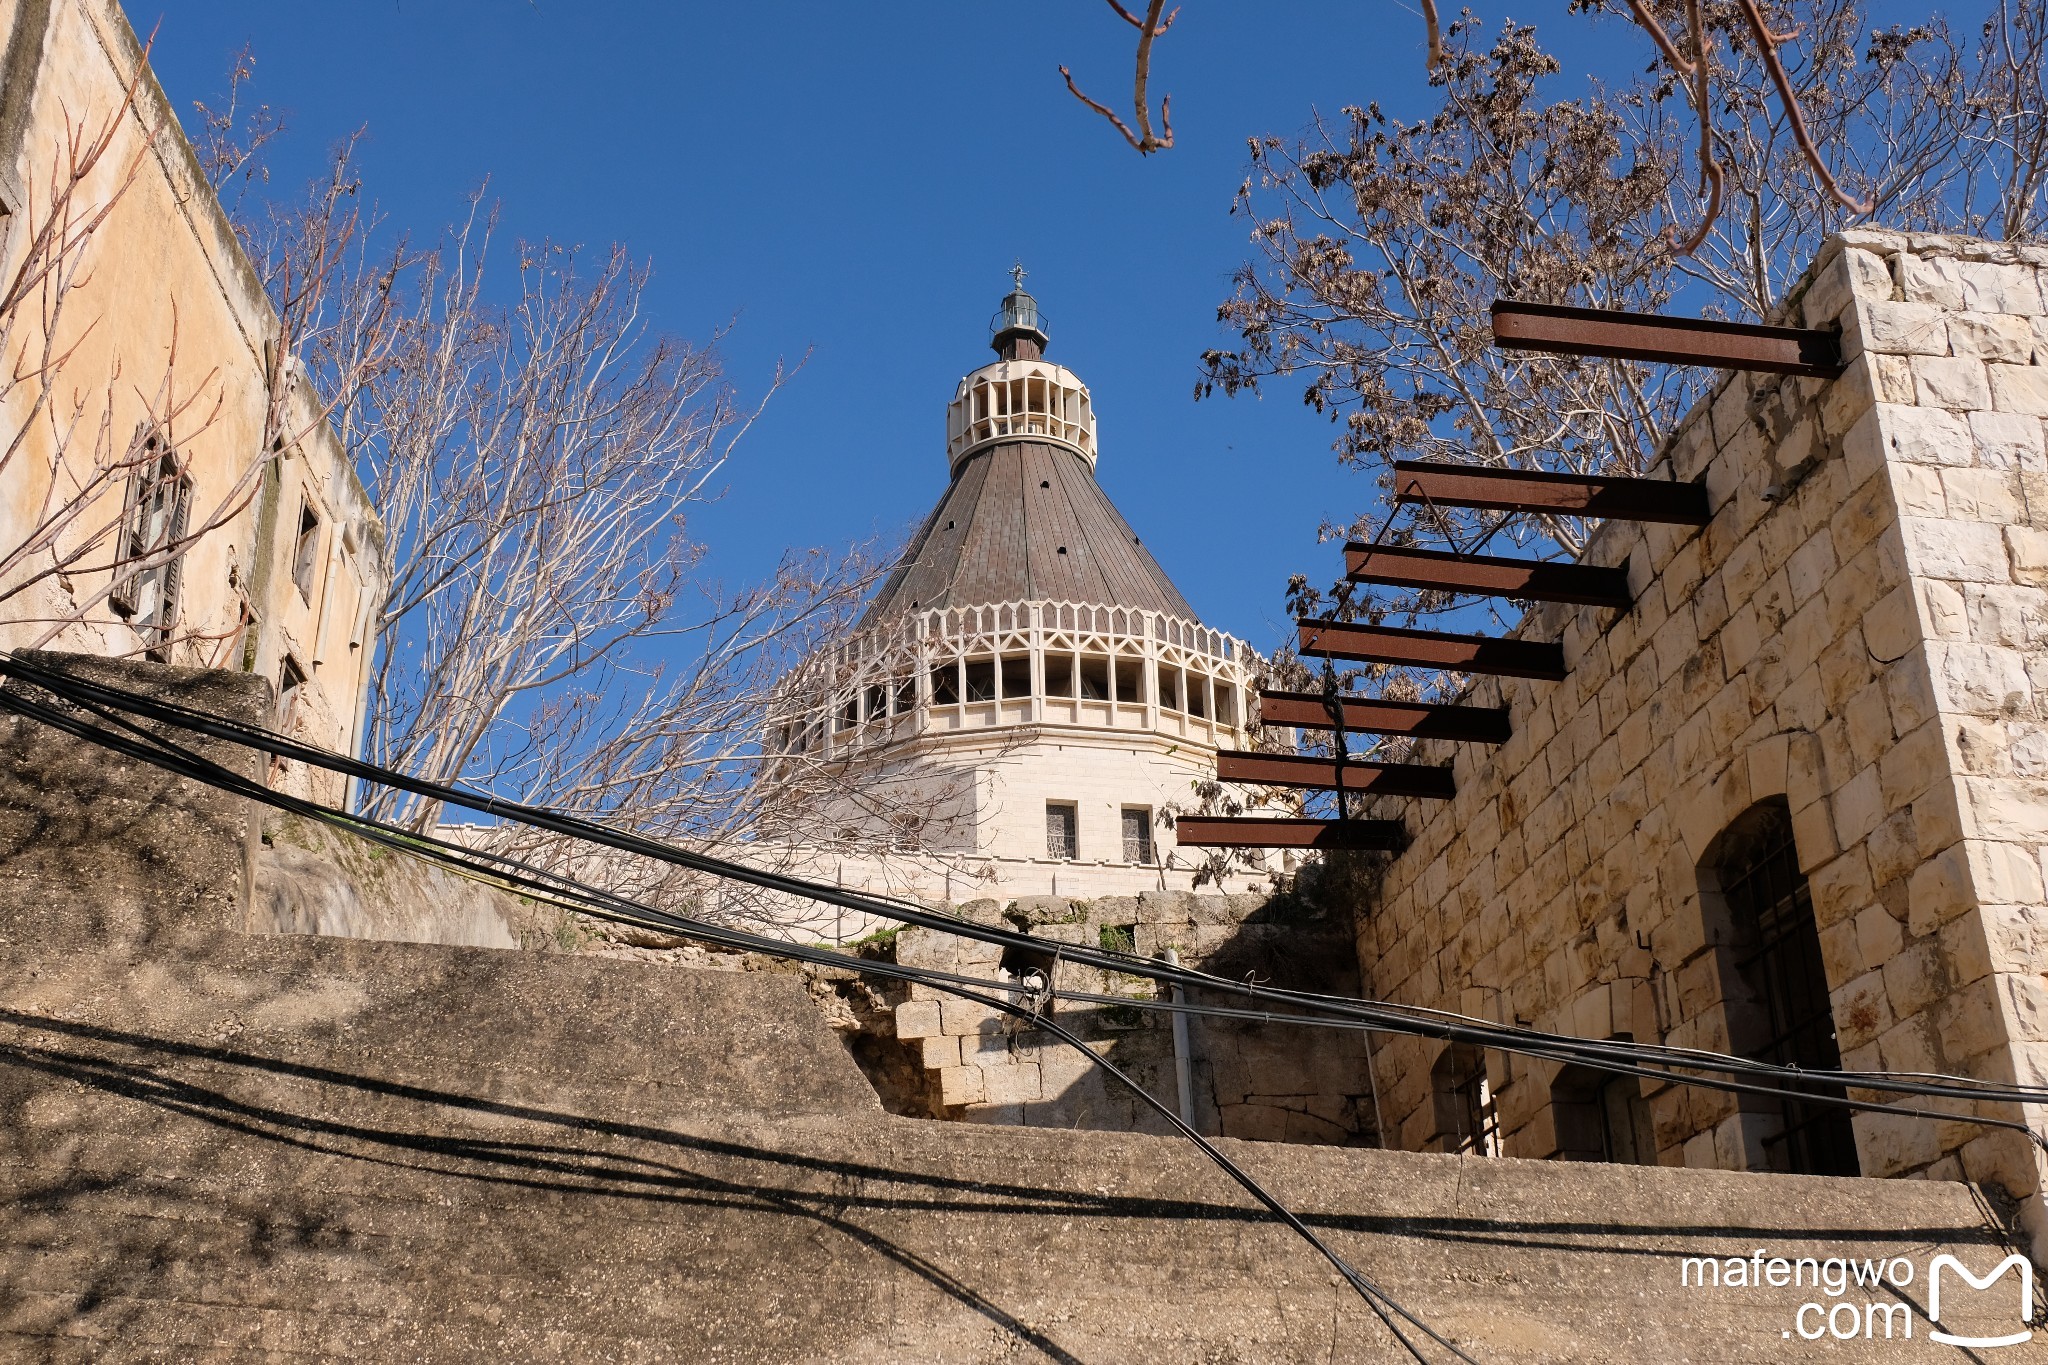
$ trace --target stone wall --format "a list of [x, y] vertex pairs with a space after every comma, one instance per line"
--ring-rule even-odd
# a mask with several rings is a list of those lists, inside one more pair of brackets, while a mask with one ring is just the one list
[[[0, 1358], [49, 1361], [278, 1360], [811, 1362], [1198, 1361], [1238, 1365], [1395, 1359], [1387, 1332], [1313, 1254], [1181, 1140], [926, 1122], [888, 1115], [788, 973], [699, 971], [570, 955], [240, 932], [240, 885], [256, 823], [238, 802], [121, 764], [53, 733], [14, 723], [0, 741]], [[1956, 1184], [1819, 1180], [1232, 1143], [1227, 1150], [1404, 1305], [1493, 1365], [1658, 1360], [1893, 1362], [1953, 1358], [1926, 1339], [1926, 1268], [1942, 1252], [1986, 1273], [2006, 1254], [2005, 1234], [1974, 1191]], [[1896, 1294], [1848, 1293], [1849, 1317], [1898, 1308], [1914, 1340], [1796, 1341], [1804, 1304], [1837, 1302], [1811, 1286], [1683, 1287], [1684, 1257], [1907, 1257], [1919, 1274]], [[269, 705], [261, 682], [241, 676], [98, 664], [110, 677], [248, 720]], [[1943, 1327], [2010, 1331], [2018, 1286], [2009, 1274], [1984, 1294], [1944, 1296]]]
[[[959, 910], [974, 921], [1023, 930], [1050, 943], [1117, 948], [1153, 958], [1172, 947], [1185, 966], [1234, 978], [1250, 975], [1287, 988], [1356, 994], [1345, 917], [1304, 898], [1163, 893], [1082, 901], [1045, 897], [968, 903]], [[895, 1032], [927, 1071], [938, 1112], [972, 1122], [1163, 1133], [1171, 1130], [1166, 1120], [1048, 1032], [1023, 1028], [999, 1012], [915, 984], [895, 1013]], [[1195, 1018], [1187, 1026], [1193, 1124], [1206, 1133], [1262, 1140], [1374, 1146], [1378, 1139], [1364, 1035]], [[1171, 1015], [1131, 1007], [1062, 1006], [1053, 1015], [1170, 1108], [1180, 1105]], [[904, 964], [1000, 980], [999, 948], [909, 927], [896, 936], [896, 959]], [[1059, 988], [1152, 1001], [1158, 997], [1149, 979], [1060, 963], [1055, 970]]]
[[[2041, 419], [2048, 411], [2047, 249], [1859, 230], [1830, 241], [1786, 312], [1789, 323], [1841, 328], [1848, 370], [1835, 381], [1732, 374], [1683, 422], [1664, 458], [1671, 478], [1705, 482], [1715, 516], [1705, 529], [1610, 522], [1593, 537], [1586, 562], [1626, 567], [1636, 603], [1629, 611], [1551, 607], [1530, 611], [1518, 633], [1563, 642], [1570, 674], [1562, 683], [1480, 681], [1470, 700], [1510, 707], [1514, 736], [1496, 749], [1439, 750], [1456, 767], [1456, 800], [1401, 810], [1415, 836], [1358, 920], [1358, 953], [1374, 994], [1579, 1035], [1728, 1049], [1730, 1005], [1744, 999], [1729, 926], [1709, 872], [1720, 835], [1760, 801], [1785, 800], [1818, 927], [1840, 1048], [1847, 1066], [2048, 1079], [2042, 854], [2048, 834], [2048, 476]], [[2041, 1186], [2037, 1160], [2023, 1139], [1960, 1124], [1861, 1114], [1853, 1121], [1862, 1172], [1984, 1180], [2029, 1197]], [[1660, 1163], [1755, 1168], [1770, 1119], [1707, 1090], [1666, 1088], [1648, 1094]], [[1377, 1076], [1393, 1142], [1413, 1149], [1442, 1144], [1440, 1046], [1408, 1040], [1382, 1050]], [[1507, 1154], [1558, 1155], [1557, 1067], [1493, 1057], [1486, 1062]]]

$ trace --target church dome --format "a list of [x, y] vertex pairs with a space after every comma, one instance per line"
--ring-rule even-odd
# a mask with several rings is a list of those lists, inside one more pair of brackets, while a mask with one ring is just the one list
[[1042, 359], [1048, 337], [1043, 316], [1020, 280], [990, 324], [999, 359], [962, 378], [947, 409], [948, 487], [866, 613], [864, 624], [939, 608], [1025, 601], [1050, 601], [1138, 609], [1194, 621], [1195, 613], [1096, 481], [1096, 421], [1088, 389], [1071, 371]]

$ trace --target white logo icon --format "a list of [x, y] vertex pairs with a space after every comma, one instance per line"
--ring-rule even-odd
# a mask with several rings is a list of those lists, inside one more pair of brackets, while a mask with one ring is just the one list
[[[2016, 1252], [1980, 1279], [1951, 1254], [1938, 1255], [1930, 1264], [1928, 1314], [1930, 1322], [1939, 1322], [1941, 1314], [1941, 1272], [1944, 1267], [1952, 1269], [1974, 1289], [1981, 1290], [1988, 1288], [2008, 1270], [2017, 1267], [2020, 1275], [2021, 1293], [2020, 1315], [2023, 1322], [2031, 1320], [2033, 1314], [2034, 1274], [2032, 1264]], [[1961, 1347], [1991, 1348], [2022, 1344], [2031, 1339], [2031, 1330], [2024, 1328], [2017, 1333], [1998, 1337], [1960, 1337], [1937, 1330], [1930, 1330], [1929, 1340]]]

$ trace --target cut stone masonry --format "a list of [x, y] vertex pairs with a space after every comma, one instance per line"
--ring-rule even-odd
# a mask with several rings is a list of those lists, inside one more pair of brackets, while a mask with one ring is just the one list
[[[1723, 833], [1762, 801], [1785, 801], [1819, 934], [1843, 1064], [1851, 1068], [1946, 1071], [2040, 1084], [2048, 1071], [2048, 469], [2042, 419], [2048, 415], [2048, 249], [1858, 229], [1829, 241], [1783, 321], [1841, 331], [1847, 370], [1837, 381], [1730, 375], [1681, 423], [1664, 457], [1672, 478], [1705, 481], [1715, 518], [1702, 530], [1609, 522], [1592, 539], [1586, 562], [1627, 568], [1636, 606], [1624, 612], [1558, 607], [1532, 609], [1517, 634], [1563, 641], [1570, 673], [1562, 683], [1480, 681], [1473, 700], [1510, 706], [1515, 735], [1495, 751], [1442, 749], [1457, 771], [1455, 801], [1404, 808], [1415, 836], [1357, 922], [1361, 968], [1371, 994], [1587, 1036], [1727, 1049], [1729, 1004], [1744, 994], [1707, 866]], [[1853, 1131], [1863, 1173], [1988, 1181], [2024, 1198], [2035, 1237], [2046, 1234], [2040, 1156], [2021, 1136], [1963, 1124], [1859, 1113]], [[1728, 1095], [1668, 1087], [1648, 1093], [1660, 1163], [1740, 1169], [1761, 1166], [1769, 1121]], [[1560, 1152], [1555, 1066], [1494, 1057], [1486, 1063], [1505, 1152], [1540, 1158]], [[1441, 1045], [1402, 1039], [1379, 1052], [1377, 1076], [1391, 1144], [1421, 1149], [1446, 1143], [1432, 1076]]]

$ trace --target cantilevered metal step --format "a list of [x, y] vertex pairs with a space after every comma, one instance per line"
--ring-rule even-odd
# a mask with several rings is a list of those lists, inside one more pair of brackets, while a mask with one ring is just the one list
[[1387, 820], [1324, 820], [1301, 818], [1237, 818], [1182, 816], [1175, 822], [1176, 841], [1183, 846], [1248, 848], [1296, 848], [1322, 850], [1372, 850], [1399, 851], [1408, 842], [1402, 822]]
[[1396, 502], [1704, 526], [1712, 519], [1704, 485], [1645, 478], [1593, 476], [1396, 460], [1394, 491]]
[[1261, 717], [1264, 724], [1315, 729], [1336, 729], [1340, 718], [1343, 730], [1482, 743], [1504, 743], [1510, 736], [1508, 709], [1457, 705], [1416, 703], [1341, 696], [1336, 702], [1338, 717], [1333, 717], [1321, 694], [1265, 691], [1260, 693]]
[[1311, 657], [1325, 657], [1555, 681], [1567, 676], [1561, 644], [1499, 638], [1311, 619], [1298, 622], [1298, 653]]
[[1376, 546], [1355, 542], [1345, 547], [1348, 576], [1352, 581], [1407, 587], [1627, 609], [1632, 601], [1624, 569], [1570, 563], [1542, 562], [1403, 547]]
[[1501, 348], [1779, 373], [1827, 379], [1837, 378], [1843, 369], [1838, 335], [1830, 331], [1669, 317], [1502, 299], [1494, 302], [1491, 312], [1496, 346]]
[[1219, 780], [1270, 786], [1341, 791], [1374, 795], [1446, 799], [1456, 794], [1451, 769], [1438, 765], [1353, 762], [1313, 756], [1268, 754], [1239, 751], [1220, 751], [1217, 756]]

